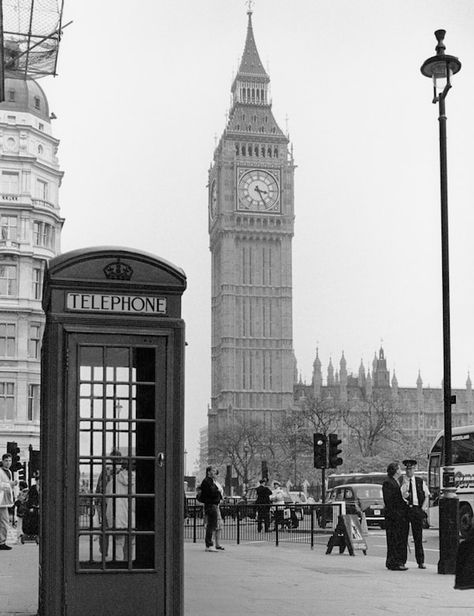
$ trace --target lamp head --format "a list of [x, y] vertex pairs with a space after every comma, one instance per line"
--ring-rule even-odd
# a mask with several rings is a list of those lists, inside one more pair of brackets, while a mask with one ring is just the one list
[[434, 103], [445, 97], [451, 86], [451, 76], [457, 73], [461, 68], [461, 63], [457, 57], [445, 54], [445, 48], [444, 39], [446, 31], [442, 29], [435, 31], [435, 36], [437, 40], [436, 50], [437, 55], [429, 58], [424, 62], [420, 69], [423, 75], [433, 79], [434, 95]]

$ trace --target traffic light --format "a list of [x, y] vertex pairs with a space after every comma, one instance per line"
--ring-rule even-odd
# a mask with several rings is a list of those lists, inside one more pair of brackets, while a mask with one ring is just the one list
[[338, 446], [343, 442], [339, 439], [337, 434], [329, 434], [329, 449], [328, 464], [329, 468], [336, 468], [344, 462], [338, 455], [343, 452]]
[[313, 435], [314, 443], [314, 468], [327, 468], [327, 446], [326, 448], [327, 439], [326, 435], [320, 433], [316, 433]]
[[268, 481], [269, 478], [267, 461], [266, 460], [262, 460], [261, 465], [261, 475], [264, 480]]
[[26, 473], [26, 462], [22, 464], [20, 464], [20, 466], [18, 469], [18, 480], [21, 481], [26, 482], [27, 478]]
[[11, 468], [12, 472], [16, 472], [21, 467], [20, 458], [20, 449], [17, 445], [17, 442], [7, 442], [7, 453], [11, 454], [12, 458], [12, 464]]

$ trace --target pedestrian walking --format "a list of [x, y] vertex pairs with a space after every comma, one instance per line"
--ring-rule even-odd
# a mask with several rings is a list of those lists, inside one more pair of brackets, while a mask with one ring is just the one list
[[11, 550], [12, 548], [6, 544], [6, 542], [10, 520], [9, 508], [14, 506], [15, 501], [13, 489], [18, 485], [18, 480], [13, 479], [13, 474], [10, 469], [12, 462], [12, 456], [8, 453], [2, 454], [2, 465], [0, 468], [0, 550]]
[[385, 509], [385, 522], [387, 549], [386, 566], [389, 570], [406, 571], [408, 528], [407, 505], [402, 496], [399, 480], [402, 475], [399, 462], [391, 462], [387, 468], [387, 477], [384, 481], [382, 487]]
[[272, 491], [267, 485], [267, 480], [263, 478], [259, 481], [259, 485], [256, 490], [257, 498], [256, 496], [257, 514], [257, 530], [259, 534], [262, 530], [263, 525], [265, 532], [269, 532], [270, 520], [270, 510]]
[[421, 477], [416, 477], [414, 473], [417, 465], [417, 461], [413, 459], [407, 459], [402, 462], [406, 469], [406, 474], [402, 480], [401, 489], [402, 496], [407, 504], [407, 516], [408, 522], [407, 537], [408, 539], [409, 527], [411, 527], [415, 548], [415, 558], [420, 569], [426, 569], [424, 562], [424, 552], [422, 544], [423, 538], [423, 524], [427, 516], [427, 512], [429, 504], [429, 491], [427, 486]]
[[[201, 484], [199, 490], [199, 501], [204, 504], [204, 512], [206, 519], [205, 546], [205, 550], [209, 552], [214, 552], [218, 550], [224, 550], [224, 548], [220, 543], [220, 531], [222, 523], [220, 512], [219, 504], [222, 499], [222, 489], [215, 479], [218, 474], [218, 470], [212, 466], [206, 467], [206, 475]], [[214, 546], [213, 536], [216, 541]]]

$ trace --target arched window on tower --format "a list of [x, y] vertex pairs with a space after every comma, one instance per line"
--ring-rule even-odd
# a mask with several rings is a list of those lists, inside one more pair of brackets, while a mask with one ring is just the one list
[[258, 88], [256, 93], [257, 95], [257, 102], [260, 102], [260, 91]]
[[250, 88], [247, 88], [247, 101], [250, 101]]
[[250, 145], [246, 146], [248, 147], [248, 155], [251, 156], [252, 156], [252, 146]]
[[270, 146], [267, 151], [267, 153], [268, 157], [272, 157], [272, 151]]
[[261, 151], [262, 156], [265, 157], [265, 152], [266, 154], [265, 147], [266, 146], [262, 146]]
[[276, 146], [274, 149], [274, 157], [278, 158], [278, 149]]
[[254, 155], [257, 156], [259, 155], [259, 150], [257, 144], [254, 148]]
[[246, 149], [245, 145], [242, 145], [242, 156], [246, 156]]
[[236, 155], [239, 156], [239, 150], [240, 152], [239, 144], [237, 144], [235, 145]]
[[256, 89], [252, 88], [252, 101], [256, 100], [255, 99], [255, 90]]

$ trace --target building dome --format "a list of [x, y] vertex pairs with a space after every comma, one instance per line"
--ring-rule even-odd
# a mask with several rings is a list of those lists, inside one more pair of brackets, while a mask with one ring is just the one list
[[0, 104], [0, 109], [18, 112], [25, 112], [30, 113], [45, 121], [49, 122], [49, 107], [47, 99], [42, 89], [34, 79], [26, 79], [19, 75], [7, 72], [5, 76], [5, 101]]

